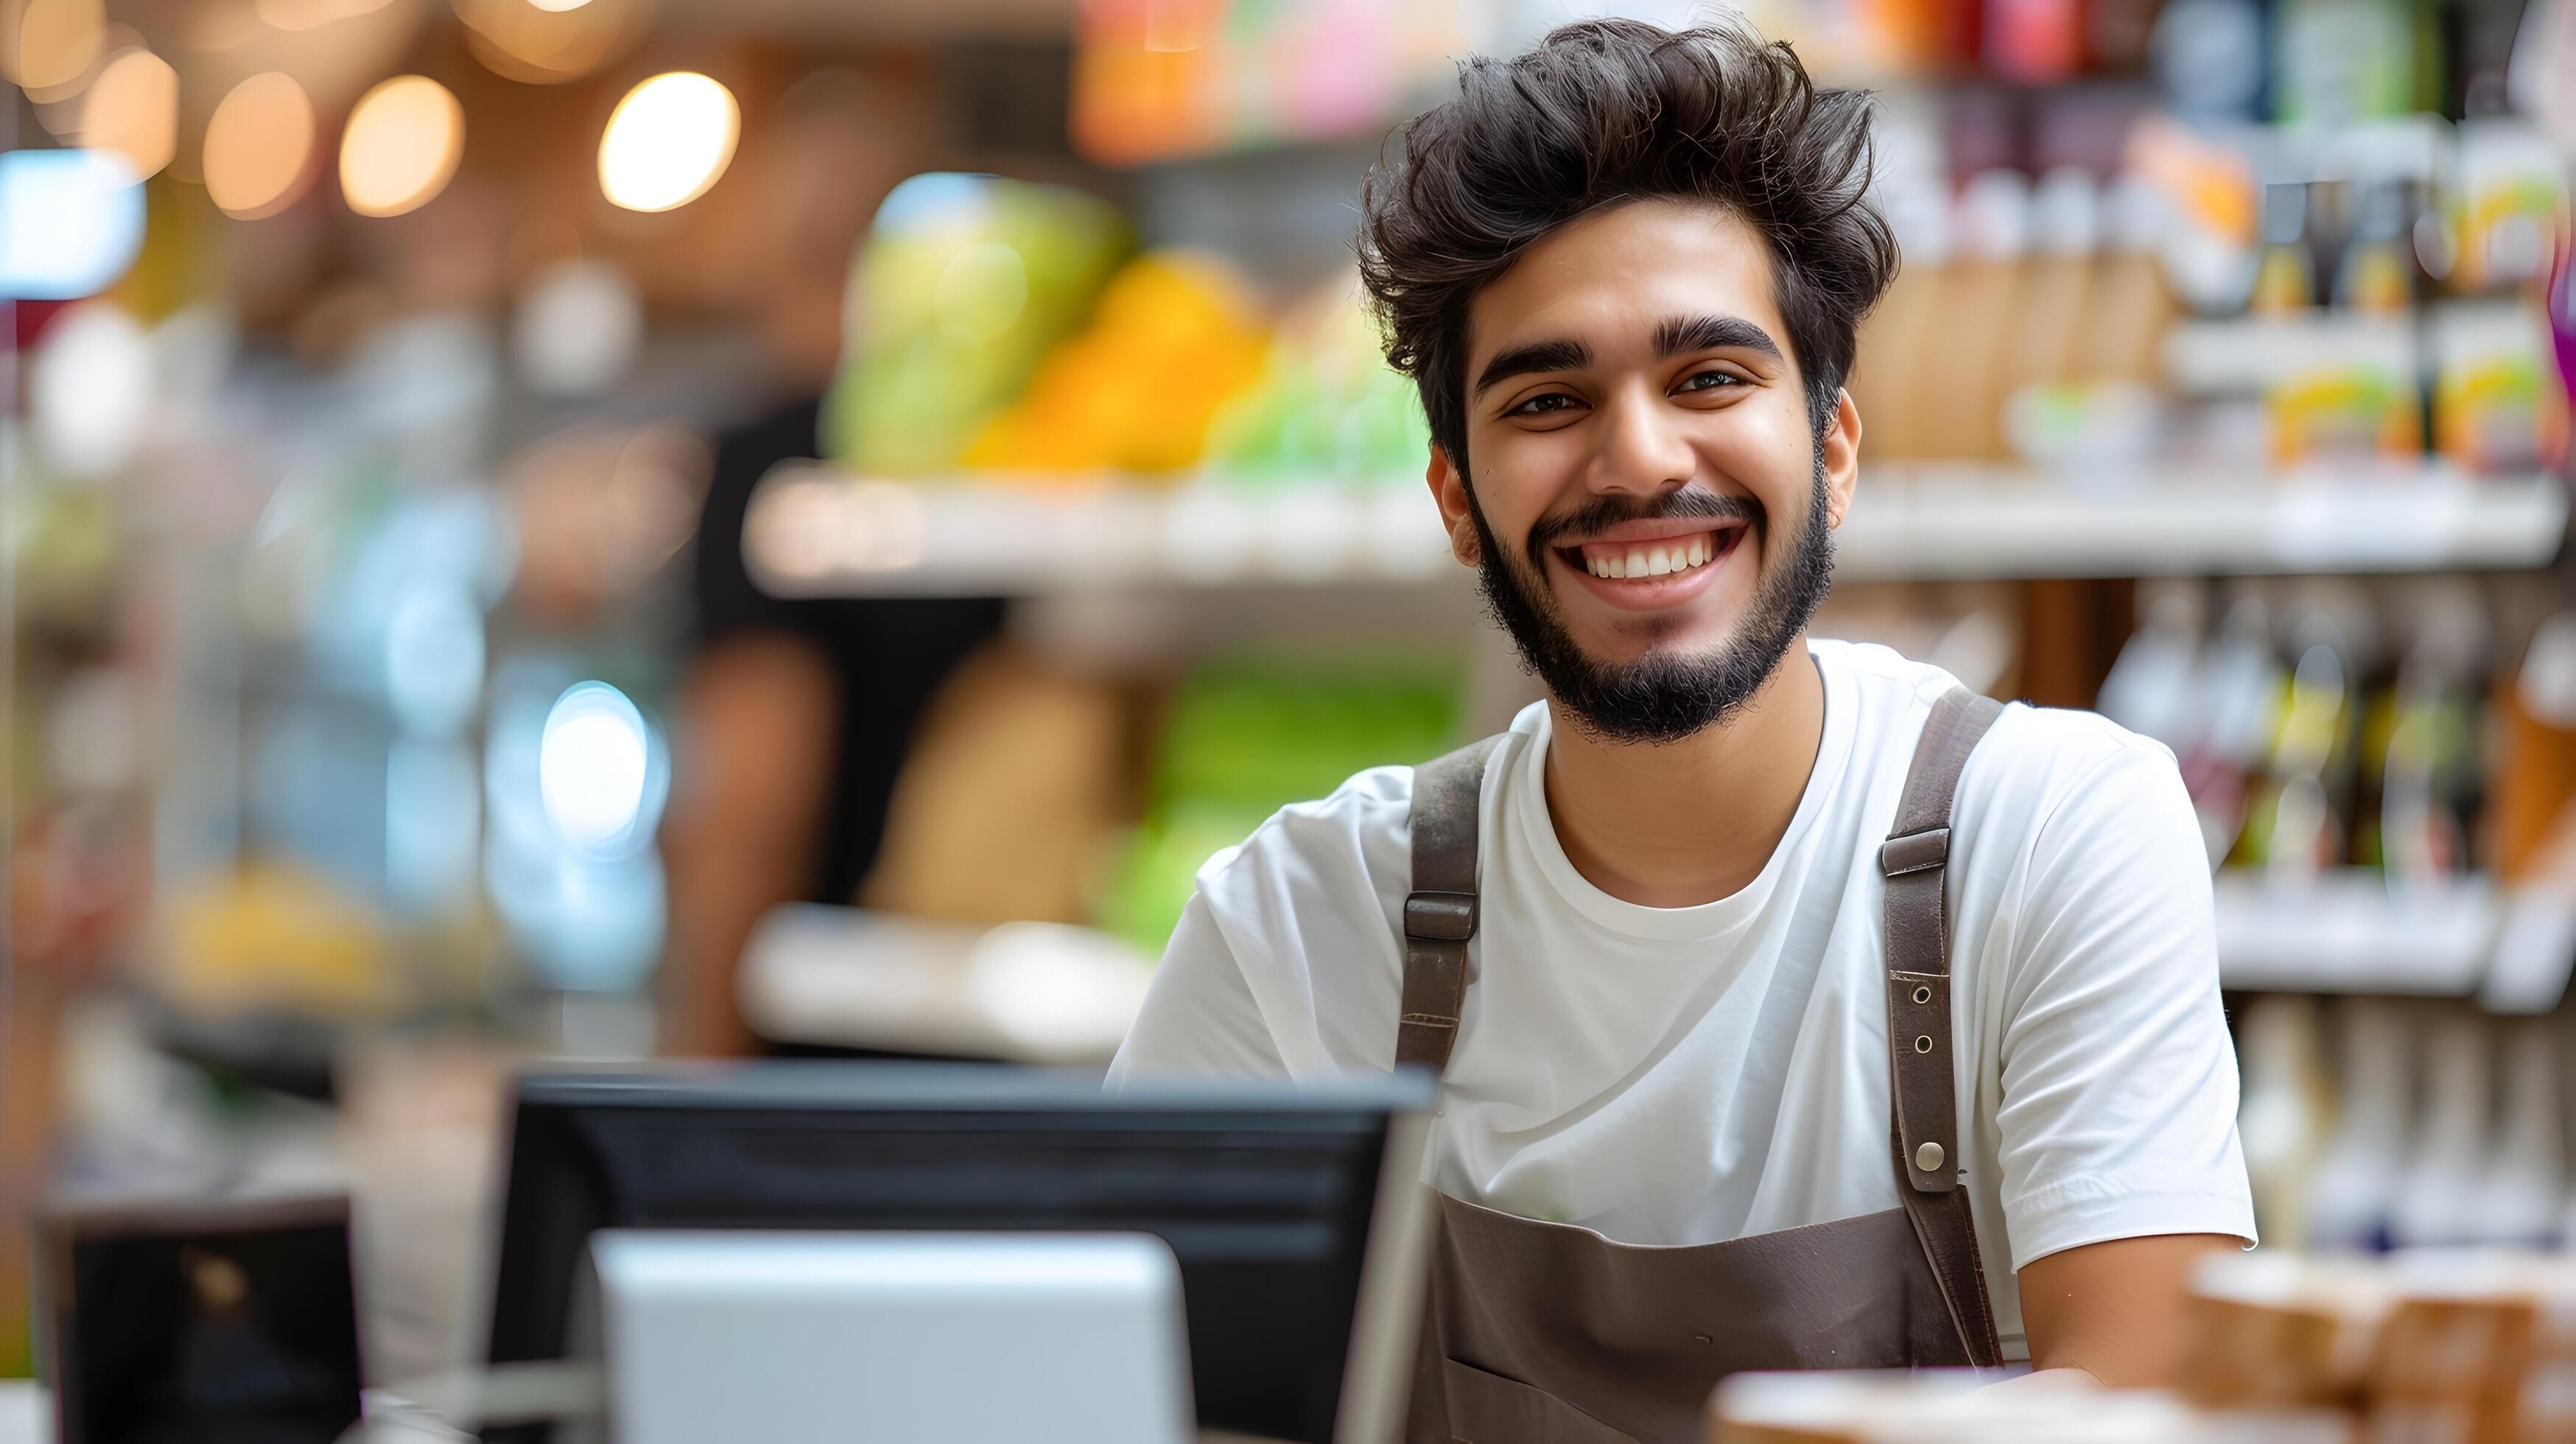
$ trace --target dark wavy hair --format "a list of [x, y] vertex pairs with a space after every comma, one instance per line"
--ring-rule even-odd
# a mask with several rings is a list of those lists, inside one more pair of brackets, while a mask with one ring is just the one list
[[1624, 19], [1563, 25], [1521, 56], [1463, 61], [1458, 95], [1407, 123], [1364, 183], [1358, 247], [1362, 279], [1387, 334], [1388, 361], [1417, 383], [1434, 441], [1464, 468], [1466, 323], [1473, 296], [1509, 269], [1527, 248], [1565, 223], [1625, 199], [1668, 197], [1706, 201], [1737, 213], [1768, 241], [1775, 293], [1804, 382], [1812, 424], [1821, 435], [1854, 359], [1856, 328], [1892, 279], [1899, 259], [1891, 230], [1865, 198], [1873, 155], [1868, 93], [1816, 88], [1792, 50], [1734, 22], [1676, 31]]

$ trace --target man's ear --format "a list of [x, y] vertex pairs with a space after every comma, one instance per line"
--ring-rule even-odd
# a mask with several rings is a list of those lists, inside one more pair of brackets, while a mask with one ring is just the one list
[[1838, 528], [1846, 516], [1855, 491], [1862, 427], [1856, 404], [1847, 390], [1838, 391], [1836, 410], [1819, 442], [1825, 485], [1826, 518], [1829, 526]]
[[1459, 562], [1472, 568], [1480, 564], [1479, 538], [1472, 518], [1466, 478], [1442, 447], [1435, 442], [1430, 450], [1426, 479], [1440, 512], [1453, 554]]

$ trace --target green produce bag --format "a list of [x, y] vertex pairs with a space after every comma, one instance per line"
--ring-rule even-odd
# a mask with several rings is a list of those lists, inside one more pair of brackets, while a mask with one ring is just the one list
[[822, 440], [829, 456], [856, 471], [917, 478], [951, 471], [982, 419], [1017, 396], [1042, 355], [1081, 324], [1108, 275], [1134, 247], [1130, 230], [1114, 206], [1083, 192], [980, 175], [933, 173], [912, 177], [889, 193], [858, 256], [851, 292], [851, 325], [842, 366], [826, 404]]
[[1194, 887], [1195, 874], [1214, 852], [1241, 843], [1280, 807], [1325, 797], [1356, 773], [1375, 766], [1424, 762], [1456, 745], [1462, 718], [1463, 664], [1454, 656], [1388, 655], [1249, 659], [1206, 668], [1187, 679], [1175, 701], [1155, 765], [1147, 816], [1119, 857], [1099, 904], [1100, 925], [1159, 956]]

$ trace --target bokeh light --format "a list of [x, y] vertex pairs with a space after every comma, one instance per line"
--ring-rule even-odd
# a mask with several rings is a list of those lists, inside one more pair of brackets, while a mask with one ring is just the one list
[[563, 840], [581, 851], [613, 852], [649, 830], [648, 807], [658, 812], [658, 799], [649, 798], [652, 765], [650, 732], [639, 710], [621, 691], [605, 682], [579, 682], [564, 692], [547, 716], [540, 741], [538, 763], [540, 794], [547, 818]]
[[691, 71], [658, 75], [637, 85], [616, 107], [603, 137], [599, 162], [601, 185], [608, 199], [621, 207], [647, 213], [680, 207], [704, 194], [723, 175], [734, 153], [739, 131], [739, 110], [733, 95], [717, 81]]
[[407, 732], [424, 737], [444, 737], [456, 733], [469, 721], [480, 699], [485, 673], [486, 647], [483, 615], [465, 586], [454, 580], [415, 585], [394, 605], [385, 625], [383, 668], [385, 694], [395, 721]]
[[0, 152], [0, 296], [22, 299], [70, 299], [94, 294], [123, 275], [140, 251], [144, 228], [144, 193], [128, 160], [117, 152], [86, 148]]
[[256, 13], [261, 21], [278, 30], [292, 33], [312, 29], [340, 20], [368, 13], [384, 7], [391, 0], [257, 0]]
[[52, 472], [77, 479], [101, 478], [122, 469], [137, 453], [152, 403], [152, 355], [149, 337], [127, 312], [102, 300], [77, 307], [52, 325], [32, 360], [29, 387], [30, 419], [39, 454]]
[[0, 40], [6, 41], [6, 74], [39, 101], [59, 98], [51, 93], [79, 83], [95, 64], [106, 44], [106, 18], [101, 0], [26, 0], [25, 5], [0, 8], [0, 14], [14, 13], [14, 22], [0, 31]]
[[463, 111], [455, 96], [436, 81], [421, 75], [404, 75], [384, 82], [367, 91], [350, 113], [339, 156], [339, 179], [349, 208], [365, 217], [389, 217], [412, 211], [436, 197], [453, 177], [461, 156], [464, 126]]
[[81, 146], [123, 153], [138, 178], [147, 178], [165, 168], [174, 157], [178, 132], [179, 76], [170, 64], [146, 48], [129, 46], [110, 57], [78, 100], [73, 135]]
[[630, 50], [646, 30], [652, 7], [638, 0], [474, 0], [451, 0], [453, 9], [466, 26], [468, 51], [494, 72], [525, 83], [557, 84], [590, 74]]
[[552, 268], [531, 280], [517, 310], [512, 331], [514, 360], [527, 381], [542, 394], [560, 397], [583, 397], [604, 394], [626, 375], [642, 343], [645, 321], [642, 303], [631, 281], [614, 266], [604, 261], [576, 260]]
[[210, 197], [226, 213], [242, 220], [276, 214], [292, 203], [307, 173], [315, 136], [315, 110], [303, 87], [285, 73], [270, 71], [248, 77], [224, 97], [209, 120], [204, 149], [204, 177]]
[[471, 749], [459, 741], [403, 737], [390, 744], [386, 760], [385, 803], [385, 876], [388, 893], [397, 905], [415, 912], [456, 905], [474, 886], [483, 821], [477, 764]]

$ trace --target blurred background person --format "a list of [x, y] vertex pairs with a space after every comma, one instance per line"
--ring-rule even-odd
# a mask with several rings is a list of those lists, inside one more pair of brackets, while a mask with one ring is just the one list
[[924, 165], [931, 147], [916, 124], [852, 73], [826, 71], [804, 78], [782, 98], [771, 128], [748, 155], [765, 211], [744, 276], [777, 396], [756, 418], [720, 432], [690, 563], [691, 641], [673, 716], [679, 783], [660, 841], [670, 873], [670, 941], [664, 964], [665, 1046], [678, 1053], [739, 1053], [755, 1044], [736, 1007], [736, 965], [756, 923], [785, 901], [851, 905], [879, 852], [896, 780], [927, 702], [961, 660], [1000, 629], [1001, 599], [777, 598], [752, 579], [743, 552], [743, 528], [754, 489], [779, 464], [820, 457], [823, 397], [840, 359], [853, 255], [886, 191]]

